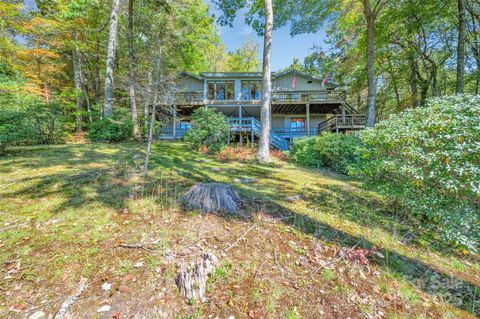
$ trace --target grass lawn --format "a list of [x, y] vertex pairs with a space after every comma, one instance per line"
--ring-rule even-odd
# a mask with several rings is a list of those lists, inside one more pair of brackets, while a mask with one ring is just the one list
[[[146, 182], [139, 173], [143, 160], [144, 145], [132, 143], [114, 145], [96, 144], [14, 148], [0, 159], [0, 318], [26, 318], [38, 311], [44, 311], [45, 318], [56, 313], [65, 299], [75, 291], [83, 276], [89, 285], [71, 308], [72, 318], [255, 318], [471, 318], [480, 315], [480, 264], [477, 256], [464, 257], [441, 251], [434, 235], [424, 234], [420, 225], [397, 216], [388, 202], [377, 194], [363, 189], [360, 182], [325, 172], [303, 169], [282, 161], [261, 165], [249, 160], [224, 162], [194, 151], [184, 143], [158, 142], [153, 147], [149, 177]], [[232, 184], [245, 201], [242, 210], [246, 218], [237, 218], [181, 211], [176, 200], [198, 181], [214, 181]], [[190, 303], [182, 299], [175, 285], [175, 277], [179, 267], [204, 251], [210, 251], [220, 258], [221, 264], [207, 284], [208, 302], [203, 304]], [[368, 265], [363, 265], [348, 257], [340, 258], [354, 246], [369, 248]], [[305, 193], [305, 200], [290, 202], [285, 197]], [[235, 178], [254, 178], [257, 182], [249, 184], [236, 183]], [[123, 248], [121, 244], [142, 244], [145, 249]], [[401, 238], [414, 234], [410, 243], [402, 244]], [[109, 311], [98, 313], [97, 309], [106, 305], [111, 306]], [[101, 289], [105, 283], [111, 284], [111, 290]]]

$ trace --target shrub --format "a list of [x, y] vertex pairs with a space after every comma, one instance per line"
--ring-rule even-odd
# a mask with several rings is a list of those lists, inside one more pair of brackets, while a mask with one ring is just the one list
[[480, 243], [480, 223], [479, 212], [480, 192], [480, 127], [478, 120], [480, 116], [480, 97], [464, 95], [430, 99], [424, 107], [406, 111], [378, 124], [375, 128], [364, 131], [361, 135], [363, 146], [361, 150], [363, 159], [357, 166], [356, 171], [381, 192], [397, 200], [405, 210], [423, 221], [429, 221], [428, 225], [442, 234], [445, 239], [467, 250], [476, 251]]
[[323, 133], [317, 136], [299, 139], [294, 141], [290, 154], [290, 158], [297, 163], [306, 167], [327, 167], [331, 168], [337, 172], [343, 174], [347, 174], [349, 167], [355, 163], [358, 157], [359, 138], [343, 134], [333, 133]]
[[198, 149], [202, 146], [207, 147], [209, 153], [216, 153], [222, 150], [226, 146], [229, 129], [225, 116], [214, 109], [210, 108], [200, 108], [193, 113], [191, 120], [192, 128], [186, 133], [185, 140], [193, 144], [194, 147]]
[[130, 119], [122, 116], [114, 115], [114, 116], [101, 119], [90, 124], [88, 128], [88, 137], [90, 141], [97, 142], [122, 142], [130, 140], [132, 137], [133, 128], [133, 124]]
[[24, 139], [24, 132], [22, 123], [24, 122], [25, 117], [25, 113], [16, 111], [2, 111], [0, 114], [0, 156], [4, 153], [7, 146], [17, 143]]
[[319, 160], [321, 166], [329, 167], [342, 174], [347, 174], [349, 169], [358, 159], [358, 149], [360, 145], [360, 141], [358, 137], [344, 134], [332, 133], [325, 132], [319, 135], [315, 138], [315, 142], [313, 148]]
[[19, 95], [15, 97], [9, 96], [4, 96], [0, 101], [3, 105], [0, 114], [0, 154], [4, 152], [7, 146], [12, 145], [25, 145], [48, 144], [58, 143], [63, 141], [66, 135], [65, 120], [60, 106], [54, 103], [45, 105], [33, 97]]
[[320, 166], [320, 161], [317, 154], [314, 150], [315, 141], [315, 137], [305, 137], [307, 138], [302, 138], [294, 140], [289, 155], [290, 159], [296, 163], [302, 166], [307, 167], [316, 167]]

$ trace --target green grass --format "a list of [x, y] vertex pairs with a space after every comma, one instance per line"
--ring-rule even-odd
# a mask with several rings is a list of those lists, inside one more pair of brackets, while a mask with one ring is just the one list
[[[77, 271], [85, 276], [107, 274], [113, 267], [118, 275], [133, 272], [138, 256], [113, 253], [115, 245], [121, 242], [135, 242], [161, 239], [157, 253], [145, 259], [145, 267], [153, 271], [162, 265], [162, 254], [172, 248], [171, 243], [179, 242], [183, 237], [185, 244], [198, 237], [197, 230], [173, 227], [171, 223], [174, 219], [172, 212], [178, 211], [178, 198], [195, 182], [214, 181], [232, 184], [243, 198], [260, 201], [262, 209], [274, 217], [288, 215], [293, 217], [277, 227], [281, 232], [314, 238], [325, 245], [377, 247], [386, 258], [377, 260], [378, 267], [396, 281], [403, 283], [400, 294], [405, 302], [414, 304], [419, 301], [415, 288], [433, 296], [437, 293], [424, 274], [438, 273], [465, 295], [462, 305], [456, 306], [470, 312], [480, 312], [480, 266], [475, 257], [469, 259], [436, 249], [429, 237], [424, 245], [402, 245], [399, 240], [404, 232], [413, 231], [423, 243], [421, 228], [415, 222], [397, 216], [389, 202], [374, 192], [363, 189], [360, 182], [324, 172], [300, 168], [285, 162], [262, 164], [254, 162], [221, 162], [194, 151], [184, 143], [154, 143], [148, 181], [143, 181], [140, 172], [142, 163], [143, 145], [128, 143], [115, 145], [103, 144], [46, 146], [11, 149], [7, 156], [0, 158], [0, 262], [20, 262], [20, 277], [34, 285], [52, 284], [65, 277], [65, 273]], [[234, 266], [225, 263], [214, 276], [220, 285], [231, 278]], [[269, 299], [265, 307], [267, 312], [275, 311], [280, 297], [274, 294], [268, 298], [260, 298], [258, 291], [253, 291], [250, 298], [257, 300]], [[241, 184], [233, 182], [236, 177], [256, 178], [255, 184]], [[164, 280], [172, 280], [176, 270], [169, 265], [163, 272]], [[302, 193], [306, 195], [305, 200], [293, 203], [284, 198]], [[331, 282], [338, 274], [325, 270], [318, 275]], [[293, 262], [281, 251], [277, 256], [279, 264]], [[384, 293], [393, 291], [388, 280], [384, 280], [380, 289]], [[77, 278], [70, 275], [63, 283], [74, 286]], [[198, 218], [198, 212], [186, 212], [182, 218]], [[303, 247], [293, 247], [295, 254], [304, 255]], [[340, 294], [349, 289], [342, 284], [338, 289]], [[0, 288], [10, 289], [10, 284], [2, 283]], [[137, 188], [137, 200], [131, 196]]]

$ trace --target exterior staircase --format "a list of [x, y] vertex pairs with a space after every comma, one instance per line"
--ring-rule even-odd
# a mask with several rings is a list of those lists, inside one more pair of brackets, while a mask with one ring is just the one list
[[[255, 136], [260, 137], [261, 133], [261, 125], [260, 121], [259, 121], [254, 118], [250, 117], [244, 118], [228, 118], [227, 121], [229, 125], [232, 132], [252, 132]], [[283, 151], [288, 150], [288, 141], [283, 137], [278, 135], [271, 131], [270, 134], [270, 143], [271, 147], [278, 149]]]
[[[289, 139], [315, 135], [324, 132], [337, 132], [347, 130], [356, 130], [365, 128], [366, 116], [357, 114], [337, 114], [318, 124], [318, 128], [311, 128], [309, 133], [306, 129], [290, 129], [284, 130], [272, 129], [270, 133], [270, 144], [272, 148], [284, 151], [289, 149]], [[260, 137], [261, 133], [261, 122], [252, 117], [242, 117], [240, 118], [228, 118], [227, 121], [231, 132], [241, 132], [250, 133], [254, 136]], [[157, 137], [165, 140], [182, 138], [190, 128], [190, 123], [182, 123], [176, 127], [175, 135], [172, 128], [164, 128], [161, 133]]]

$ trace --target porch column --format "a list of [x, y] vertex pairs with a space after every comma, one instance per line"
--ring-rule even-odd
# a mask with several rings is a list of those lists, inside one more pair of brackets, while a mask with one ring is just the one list
[[[242, 129], [239, 133], [239, 143], [242, 148], [243, 146], [243, 137], [242, 133], [243, 133]], [[240, 104], [239, 109], [239, 116], [241, 119], [242, 115], [242, 107]], [[241, 123], [240, 125], [242, 125]]]
[[306, 105], [306, 122], [307, 132], [307, 136], [310, 136], [310, 106], [308, 102]]
[[240, 104], [239, 109], [239, 116], [241, 119], [242, 115], [242, 107]]
[[177, 108], [175, 104], [173, 107], [173, 139], [177, 140], [176, 139], [177, 135], [176, 129], [177, 125]]

